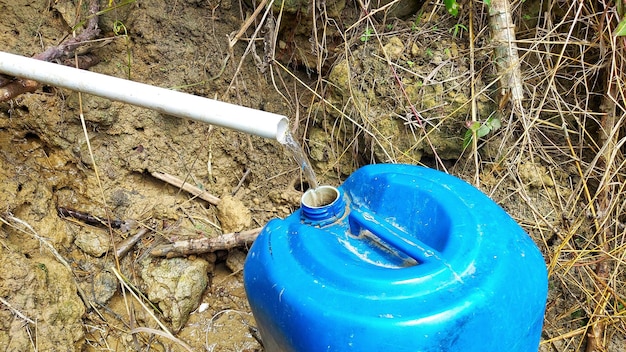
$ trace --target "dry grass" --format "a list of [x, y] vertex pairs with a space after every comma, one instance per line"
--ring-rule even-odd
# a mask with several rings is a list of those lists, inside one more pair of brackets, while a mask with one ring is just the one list
[[[349, 160], [347, 169], [369, 162], [424, 162], [431, 166], [449, 170], [475, 183], [509, 211], [533, 237], [543, 252], [549, 270], [550, 290], [541, 351], [620, 351], [625, 349], [626, 315], [625, 261], [626, 253], [624, 146], [623, 124], [626, 117], [624, 75], [624, 40], [612, 34], [619, 21], [615, 6], [601, 3], [558, 1], [542, 3], [515, 0], [511, 5], [516, 25], [524, 95], [522, 111], [515, 111], [496, 88], [500, 77], [489, 57], [491, 50], [487, 10], [478, 2], [474, 3], [471, 15], [467, 5], [457, 21], [469, 30], [454, 37], [461, 51], [457, 57], [472, 57], [469, 69], [455, 71], [443, 62], [441, 70], [448, 70], [445, 82], [436, 72], [428, 77], [408, 64], [412, 44], [416, 43], [422, 50], [449, 36], [450, 18], [446, 20], [442, 2], [426, 5], [420, 16], [419, 32], [412, 31], [408, 22], [391, 22], [369, 15], [372, 9], [359, 2], [361, 14], [352, 25], [340, 33], [341, 43], [336, 49], [335, 74], [340, 64], [345, 80], [324, 76], [312, 87], [301, 82], [302, 92], [311, 91], [306, 127], [323, 130], [331, 142], [325, 153], [331, 161], [323, 171], [330, 174], [343, 174], [341, 164]], [[477, 102], [491, 104], [502, 120], [502, 128], [473, 143], [454, 164], [442, 159], [439, 145], [433, 139], [439, 129], [461, 119], [483, 122], [488, 117], [479, 115]], [[442, 96], [459, 90], [458, 86], [472, 87], [470, 97], [454, 111], [437, 114], [438, 110], [411, 99], [405, 88], [414, 80], [421, 80], [424, 87], [442, 85]], [[380, 128], [378, 121], [385, 118], [384, 111], [393, 112], [396, 119], [404, 121], [404, 138], [410, 141], [409, 146]], [[405, 55], [394, 54], [388, 44], [392, 37], [402, 38]], [[316, 22], [321, 34], [333, 23], [320, 16]], [[324, 60], [329, 60], [327, 51], [325, 56], [318, 54], [318, 67], [325, 66]], [[310, 136], [309, 147], [314, 152], [318, 140]], [[317, 38], [317, 43], [331, 42]]]
[[[508, 157], [512, 164], [510, 177], [518, 178], [514, 170], [527, 159], [550, 168], [556, 192], [544, 191], [551, 206], [545, 216], [536, 218], [536, 225], [530, 229], [542, 240], [553, 288], [547, 312], [544, 344], [557, 351], [574, 349], [592, 351], [617, 350], [616, 343], [624, 349], [621, 338], [626, 332], [623, 315], [626, 311], [624, 307], [624, 227], [620, 219], [624, 207], [623, 138], [620, 134], [626, 112], [623, 107], [623, 40], [614, 36], [612, 31], [619, 22], [614, 7], [603, 7], [599, 4], [569, 3], [567, 8], [556, 4], [539, 15], [536, 26], [520, 33], [527, 97], [527, 119], [519, 123], [513, 134], [519, 135], [513, 152]], [[528, 205], [533, 201], [521, 186], [519, 190]], [[519, 6], [518, 13], [523, 16], [524, 8]]]

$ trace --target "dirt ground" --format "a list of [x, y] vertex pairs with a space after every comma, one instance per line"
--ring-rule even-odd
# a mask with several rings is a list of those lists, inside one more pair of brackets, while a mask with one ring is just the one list
[[[191, 236], [212, 236], [222, 231], [215, 207], [151, 177], [152, 172], [170, 173], [220, 197], [231, 197], [250, 210], [247, 220], [233, 226], [260, 227], [273, 217], [284, 217], [296, 209], [298, 197], [293, 185], [299, 170], [277, 142], [192, 122], [83, 94], [82, 103], [93, 155], [92, 161], [79, 119], [78, 93], [47, 87], [1, 106], [0, 139], [2, 164], [0, 195], [3, 212], [30, 225], [42, 240], [22, 227], [1, 226], [0, 292], [9, 304], [36, 323], [30, 326], [3, 305], [0, 344], [11, 351], [42, 350], [139, 350], [143, 345], [166, 351], [175, 343], [128, 334], [135, 327], [158, 327], [140, 306], [126, 305], [135, 300], [122, 296], [117, 279], [110, 269], [116, 266], [111, 250], [130, 233], [113, 232], [62, 219], [58, 214], [58, 206], [99, 216], [120, 219], [134, 219], [158, 232], [144, 238], [134, 251], [119, 263], [123, 273], [133, 282], [150, 276], [145, 267], [162, 265], [163, 259], [150, 259], [147, 250], [153, 245]], [[289, 115], [290, 109], [251, 62], [245, 61], [241, 72], [228, 88], [243, 48], [238, 44], [221, 77], [217, 76], [228, 54], [227, 36], [240, 28], [239, 3], [177, 2], [132, 3], [101, 16], [102, 37], [115, 39], [96, 51], [102, 62], [91, 70], [124, 78], [130, 73], [132, 79], [162, 87], [177, 88], [196, 94]], [[248, 310], [241, 281], [241, 260], [225, 262], [226, 252], [182, 259], [178, 275], [188, 270], [205, 282], [194, 291], [203, 298], [179, 307], [162, 307], [168, 316], [164, 321], [196, 350], [256, 350], [260, 346], [248, 330], [253, 321]], [[0, 29], [3, 50], [29, 57], [61, 41], [67, 33], [76, 8], [73, 1], [29, 1], [0, 1]], [[169, 283], [170, 291], [150, 299], [163, 305], [186, 284], [181, 281]], [[70, 265], [71, 273], [59, 263], [42, 242], [50, 243]], [[113, 22], [123, 23], [131, 39], [114, 38]], [[77, 293], [75, 281], [93, 305], [87, 308]], [[209, 304], [202, 312], [195, 310], [200, 302]], [[234, 250], [233, 259], [243, 252]]]
[[[0, 105], [0, 200], [3, 223], [0, 227], [0, 346], [9, 351], [185, 350], [181, 343], [159, 335], [161, 321], [194, 351], [261, 351], [241, 280], [245, 248], [168, 259], [152, 257], [149, 250], [158, 244], [262, 227], [271, 218], [289, 216], [298, 206], [304, 185], [299, 168], [278, 142], [264, 139], [62, 89], [48, 86]], [[295, 135], [303, 139], [322, 184], [337, 185], [358, 166], [371, 162], [404, 162], [447, 167], [454, 173], [471, 181], [474, 170], [470, 160], [463, 160], [463, 135], [469, 107], [463, 104], [470, 92], [467, 83], [447, 79], [465, 74], [470, 69], [464, 47], [445, 26], [427, 34], [436, 40], [426, 50], [423, 42], [406, 40], [409, 31], [393, 31], [416, 22], [414, 18], [389, 23], [384, 50], [419, 75], [405, 79], [409, 96], [422, 102], [420, 109], [448, 116], [430, 136], [430, 141], [413, 148], [411, 118], [396, 103], [399, 94], [380, 59], [367, 30], [354, 39], [354, 50], [347, 56], [329, 40], [328, 61], [315, 65], [315, 58], [303, 51], [297, 31], [280, 35], [278, 57], [294, 74], [268, 68], [263, 56], [267, 40], [255, 40], [255, 52], [243, 55], [256, 24], [230, 50], [229, 42], [255, 8], [235, 0], [102, 1], [101, 6], [121, 5], [100, 15], [101, 40], [92, 44], [89, 49], [102, 61], [89, 70], [290, 116]], [[76, 12], [85, 17], [85, 3], [67, 0], [0, 0], [0, 50], [30, 57], [63, 40], [76, 22]], [[560, 215], [550, 213], [551, 196], [569, 193], [569, 175], [575, 171], [567, 169], [552, 171], [529, 161], [520, 174], [537, 209], [530, 210], [501, 186], [504, 178], [495, 166], [482, 175], [484, 190], [529, 230], [537, 211], [558, 223]], [[314, 86], [323, 80], [330, 85], [325, 100], [336, 106], [347, 106], [355, 97], [377, 103], [359, 106], [373, 121], [368, 127], [389, 140], [364, 135], [341, 119], [342, 114], [319, 103], [298, 81]], [[224, 200], [222, 210], [152, 176], [158, 172], [174, 175]], [[87, 225], [82, 221], [60, 215], [66, 208], [129, 224], [128, 231]], [[114, 252], [124, 239], [137, 232], [140, 225], [151, 229], [130, 252], [117, 261]], [[553, 289], [547, 309], [553, 319], [572, 307]], [[478, 100], [478, 108], [484, 115], [498, 105], [491, 99]], [[143, 308], [133, 295], [144, 294], [156, 309]], [[571, 327], [548, 326], [544, 340]], [[566, 345], [560, 350], [553, 343], [541, 347], [546, 351], [574, 351]], [[497, 142], [484, 148], [486, 156], [498, 154]], [[611, 351], [623, 351], [623, 341], [614, 337]], [[532, 235], [544, 253], [549, 249], [537, 233]], [[346, 21], [359, 13], [345, 8]], [[349, 82], [359, 81], [359, 92], [353, 92]], [[485, 51], [475, 62], [487, 61], [490, 54]], [[79, 114], [83, 113], [86, 124], [87, 142]], [[272, 34], [266, 26], [258, 38]], [[443, 83], [429, 86], [429, 80]]]

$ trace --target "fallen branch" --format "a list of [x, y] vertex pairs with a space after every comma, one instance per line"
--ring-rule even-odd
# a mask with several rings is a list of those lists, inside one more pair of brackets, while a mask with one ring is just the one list
[[129, 226], [126, 221], [121, 220], [117, 219], [107, 219], [103, 217], [98, 217], [85, 212], [78, 211], [67, 207], [57, 206], [57, 212], [59, 216], [64, 219], [69, 218], [75, 219], [80, 221], [88, 225], [99, 227], [104, 227], [121, 228], [125, 225]]
[[214, 205], [218, 205], [221, 199], [195, 186], [185, 182], [182, 180], [170, 174], [157, 172], [153, 172], [151, 175], [156, 178], [160, 180], [170, 184], [189, 193]]
[[[99, 0], [91, 0], [89, 10], [90, 15], [88, 19], [86, 28], [81, 33], [66, 40], [57, 46], [49, 48], [43, 52], [34, 56], [33, 58], [44, 61], [51, 61], [71, 56], [77, 48], [96, 37], [100, 32], [98, 25]], [[0, 102], [8, 101], [24, 93], [36, 91], [39, 87], [39, 83], [35, 81], [27, 79], [17, 79], [13, 80], [4, 77], [0, 79]], [[83, 63], [78, 66], [84, 68], [91, 67], [86, 65], [95, 65], [99, 60], [91, 58], [78, 60]]]
[[89, 15], [86, 27], [81, 33], [66, 40], [56, 47], [51, 47], [39, 54], [34, 56], [33, 58], [45, 61], [50, 61], [58, 59], [58, 58], [71, 56], [76, 49], [97, 36], [100, 32], [98, 24], [99, 1], [95, 0], [91, 0], [89, 7]]
[[170, 244], [161, 245], [157, 246], [151, 250], [150, 255], [169, 258], [194, 254], [206, 253], [218, 250], [225, 250], [237, 247], [249, 245], [255, 240], [262, 229], [262, 227], [257, 228], [245, 231], [225, 234], [212, 238], [203, 238], [177, 241]]

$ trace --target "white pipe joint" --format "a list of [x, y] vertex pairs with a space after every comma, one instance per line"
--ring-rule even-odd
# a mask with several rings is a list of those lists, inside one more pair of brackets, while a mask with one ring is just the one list
[[267, 138], [275, 139], [282, 143], [285, 141], [289, 122], [285, 116], [240, 106], [202, 97], [101, 74], [7, 53], [0, 51], [0, 73], [33, 80], [45, 84], [74, 90], [154, 110], [166, 114], [195, 120]]

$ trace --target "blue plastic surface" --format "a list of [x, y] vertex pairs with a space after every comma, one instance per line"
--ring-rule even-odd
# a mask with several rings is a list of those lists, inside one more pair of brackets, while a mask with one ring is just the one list
[[547, 293], [547, 273], [542, 256], [530, 237], [497, 205], [478, 190], [458, 178], [430, 169], [406, 165], [370, 165], [357, 170], [339, 188], [341, 206], [346, 207], [342, 216], [329, 224], [308, 221], [300, 208], [284, 220], [276, 219], [269, 222], [252, 246], [244, 267], [244, 283], [249, 302], [267, 351], [393, 351], [534, 352], [538, 350]]

